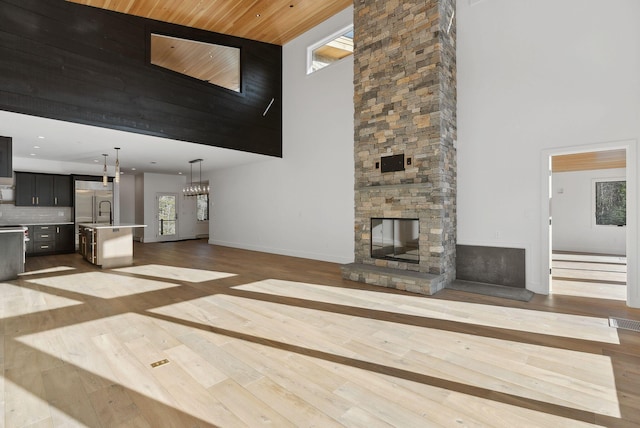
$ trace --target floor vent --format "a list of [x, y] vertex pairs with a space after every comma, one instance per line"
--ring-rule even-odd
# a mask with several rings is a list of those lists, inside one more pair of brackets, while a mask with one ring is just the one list
[[609, 317], [609, 323], [610, 327], [621, 329], [630, 330], [640, 332], [640, 321], [626, 319], [611, 317]]

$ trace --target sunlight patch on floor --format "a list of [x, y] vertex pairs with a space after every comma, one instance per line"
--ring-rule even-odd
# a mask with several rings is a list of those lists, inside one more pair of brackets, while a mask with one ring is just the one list
[[53, 267], [34, 271], [30, 271], [19, 274], [20, 278], [21, 277], [32, 275], [45, 274], [50, 273], [65, 272], [71, 270], [75, 270], [75, 268], [67, 266], [55, 266], [57, 267]]
[[552, 282], [552, 294], [557, 295], [562, 295], [573, 296], [597, 299], [603, 299], [625, 301], [627, 300], [627, 289], [626, 285], [591, 282], [570, 281], [554, 279]]
[[178, 286], [176, 284], [133, 277], [104, 272], [96, 271], [94, 272], [88, 272], [27, 280], [27, 282], [54, 288], [71, 292], [78, 293], [100, 298], [115, 298], [164, 289], [170, 288]]
[[7, 319], [5, 318], [16, 317], [24, 315], [82, 304], [82, 302], [75, 300], [50, 294], [42, 291], [21, 287], [6, 283], [0, 283], [0, 296], [3, 296], [0, 300], [0, 318]]
[[145, 265], [114, 269], [112, 270], [119, 272], [132, 273], [132, 274], [156, 277], [164, 279], [196, 283], [210, 281], [237, 276], [236, 274], [198, 269], [152, 264], [154, 265]]
[[298, 348], [300, 354], [327, 360], [327, 354], [353, 360], [356, 366], [362, 362], [378, 364], [382, 371], [388, 367], [420, 375], [432, 376], [458, 384], [469, 385], [580, 410], [599, 413], [620, 418], [620, 413], [612, 365], [609, 357], [600, 355], [453, 332], [318, 310], [227, 295], [215, 295], [154, 309], [149, 312], [180, 319], [188, 312], [190, 319], [199, 317], [191, 315], [193, 306], [207, 308], [204, 312], [217, 314], [215, 319], [210, 317], [199, 321], [236, 339], [271, 341]]
[[235, 289], [315, 301], [431, 318], [506, 329], [608, 343], [619, 344], [617, 332], [609, 327], [607, 318], [601, 318], [564, 314], [455, 301], [435, 299], [421, 296], [411, 296], [364, 290], [351, 289], [280, 280], [270, 279], [234, 287]]

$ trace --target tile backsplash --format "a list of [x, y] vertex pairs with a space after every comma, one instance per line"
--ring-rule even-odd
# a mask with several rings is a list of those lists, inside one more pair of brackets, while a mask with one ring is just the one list
[[73, 207], [30, 207], [18, 206], [8, 203], [2, 203], [0, 206], [0, 225], [16, 225], [27, 224], [69, 222], [73, 221]]

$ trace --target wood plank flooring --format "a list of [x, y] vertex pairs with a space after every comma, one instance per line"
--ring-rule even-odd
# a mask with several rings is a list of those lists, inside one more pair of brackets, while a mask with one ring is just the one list
[[[557, 294], [519, 302], [445, 289], [430, 298], [343, 280], [336, 264], [212, 246], [203, 241], [136, 244], [134, 267], [100, 270], [73, 255], [28, 258], [27, 272], [17, 280], [0, 283], [0, 363], [4, 375], [0, 381], [0, 417], [6, 427], [254, 427], [258, 426], [295, 427], [425, 427], [480, 426], [501, 427], [612, 426], [631, 427], [640, 425], [640, 334], [608, 327], [608, 316], [640, 320], [640, 310], [626, 307], [624, 301], [559, 289]], [[153, 363], [164, 360], [169, 362], [152, 368]]]
[[587, 297], [591, 297], [595, 299], [608, 299], [626, 301], [627, 297], [626, 280], [627, 267], [626, 257], [618, 256], [559, 252], [552, 255], [552, 266], [553, 278], [552, 289], [554, 294], [560, 294]]

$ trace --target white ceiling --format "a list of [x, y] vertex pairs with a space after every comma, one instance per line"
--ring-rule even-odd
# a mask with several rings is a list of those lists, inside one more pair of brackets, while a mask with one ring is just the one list
[[[114, 166], [116, 155], [115, 147], [120, 147], [119, 158], [122, 171], [126, 174], [134, 174], [143, 172], [190, 175], [190, 160], [203, 158], [202, 171], [209, 171], [244, 164], [274, 159], [273, 157], [150, 136], [54, 120], [8, 112], [0, 110], [0, 136], [13, 137], [14, 166], [18, 157], [30, 160], [51, 161], [89, 165], [102, 165], [104, 161], [103, 153], [108, 154], [107, 162], [110, 167]], [[194, 180], [199, 170], [197, 164], [194, 164]], [[100, 174], [101, 168], [96, 167], [96, 174]], [[71, 173], [77, 171], [65, 171]]]

